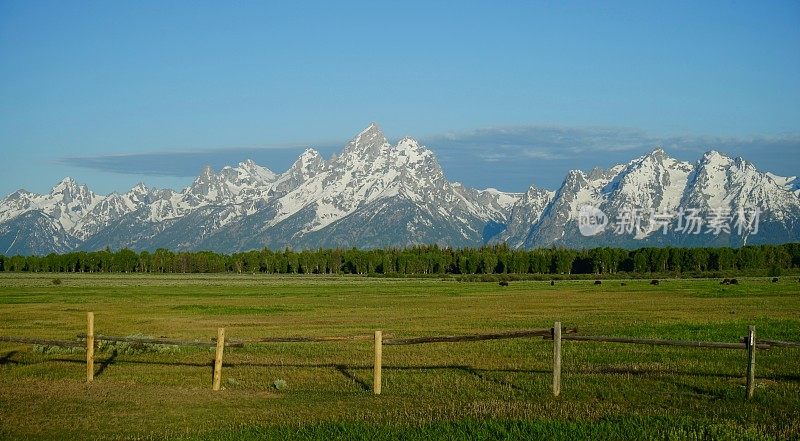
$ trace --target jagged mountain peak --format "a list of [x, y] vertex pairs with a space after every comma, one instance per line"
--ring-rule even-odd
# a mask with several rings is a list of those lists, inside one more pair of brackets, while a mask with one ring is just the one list
[[307, 147], [301, 154], [300, 157], [310, 157], [321, 156], [321, 154], [315, 149], [311, 147]]
[[377, 122], [371, 122], [368, 126], [357, 135], [357, 137], [375, 134], [383, 135], [383, 132], [380, 126]]
[[86, 188], [86, 186], [80, 184], [71, 177], [65, 177], [50, 189], [50, 194], [67, 193], [75, 193], [80, 192], [82, 188]]
[[684, 161], [671, 156], [661, 147], [658, 147], [642, 156], [630, 162], [629, 164], [650, 164], [660, 166], [674, 166], [678, 165], [684, 168], [688, 165], [691, 166], [691, 162]]
[[420, 144], [416, 139], [409, 137], [403, 137], [393, 149], [393, 153], [397, 156], [406, 158], [406, 163], [411, 163], [429, 160], [438, 163], [433, 152], [425, 146]]
[[762, 172], [751, 162], [741, 157], [737, 157], [733, 158], [714, 150], [704, 153], [702, 158], [698, 161], [698, 172], [709, 174], [728, 174], [726, 175], [746, 174], [764, 176], [768, 176], [769, 173]]
[[584, 185], [587, 181], [587, 173], [581, 170], [573, 169], [574, 170], [569, 170], [563, 182], [562, 183], [561, 188], [569, 188]]
[[704, 152], [702, 158], [706, 159], [707, 158], [730, 158], [717, 150], [713, 149]]
[[206, 185], [213, 182], [219, 181], [218, 176], [210, 165], [207, 165], [202, 167], [200, 172], [196, 178], [194, 179], [192, 183], [186, 190], [190, 190], [193, 188], [201, 186]]
[[732, 163], [733, 159], [727, 156], [716, 150], [710, 150], [705, 152], [699, 162], [700, 162], [701, 166], [726, 166]]
[[434, 155], [428, 148], [421, 144], [415, 139], [407, 136], [398, 141], [398, 142], [394, 148], [394, 150], [401, 154], [406, 154], [411, 153], [415, 154]]
[[297, 159], [290, 168], [290, 172], [302, 177], [303, 180], [309, 179], [321, 171], [324, 167], [325, 163], [324, 159], [318, 151], [312, 148], [307, 148]]
[[67, 176], [63, 178], [62, 179], [62, 180], [57, 183], [54, 187], [64, 186], [77, 185], [77, 182], [71, 177]]
[[147, 193], [151, 190], [142, 182], [138, 182], [135, 186], [131, 188], [130, 192], [139, 194], [143, 193]]
[[91, 205], [97, 196], [84, 184], [80, 184], [68, 176], [54, 186], [51, 190], [48, 196], [52, 201], [52, 203], [58, 203], [69, 204], [73, 206], [72, 211], [78, 211], [84, 206]]
[[654, 163], [658, 164], [662, 163], [666, 160], [671, 159], [663, 149], [658, 147], [648, 153], [633, 160], [628, 164], [639, 164]]
[[318, 151], [310, 147], [305, 149], [296, 162], [306, 162], [314, 160], [318, 158], [322, 159], [322, 155]]
[[660, 187], [668, 187], [677, 184], [684, 185], [688, 176], [695, 168], [692, 163], [671, 157], [661, 147], [628, 163], [610, 185], [618, 186], [626, 183], [633, 187], [628, 191], [641, 192], [642, 188], [634, 188], [642, 185], [646, 187], [650, 184]]
[[127, 192], [122, 195], [121, 194], [122, 198], [126, 199], [136, 206], [144, 204], [151, 202], [153, 195], [157, 193], [157, 190], [149, 188], [144, 184], [140, 182], [132, 188]]
[[236, 168], [240, 170], [246, 171], [252, 174], [259, 174], [264, 172], [268, 172], [270, 174], [274, 175], [274, 172], [273, 172], [267, 168], [257, 164], [254, 160], [250, 159], [246, 159], [245, 161], [240, 162]]
[[187, 203], [191, 206], [199, 206], [205, 203], [212, 203], [219, 202], [231, 199], [234, 195], [225, 181], [225, 173], [234, 171], [231, 169], [221, 171], [219, 175], [214, 172], [211, 166], [204, 166], [200, 174], [195, 179], [190, 186], [183, 190], [184, 198]]
[[[613, 167], [609, 170], [610, 174], [614, 175], [612, 182], [609, 184], [616, 188], [625, 183], [636, 185], [643, 185], [651, 181], [655, 181], [660, 182], [660, 185], [669, 185], [671, 181], [677, 178], [683, 179], [683, 175], [689, 174], [694, 168], [693, 164], [689, 162], [679, 160], [671, 157], [661, 148], [656, 149], [644, 155], [633, 160], [626, 165]], [[641, 191], [641, 189], [632, 188], [631, 191]]]
[[237, 167], [225, 167], [221, 172], [229, 182], [234, 185], [243, 186], [250, 186], [259, 184], [263, 184], [275, 181], [278, 175], [266, 167], [259, 166], [252, 158], [239, 163]]
[[10, 194], [6, 199], [7, 201], [14, 200], [25, 199], [35, 195], [32, 193], [24, 189], [18, 189], [18, 190]]
[[581, 179], [585, 179], [586, 175], [587, 174], [583, 171], [578, 169], [572, 169], [568, 171], [564, 181], [572, 181]]
[[51, 194], [39, 195], [20, 190], [0, 202], [0, 243], [29, 225], [30, 231], [48, 232], [44, 239], [30, 236], [14, 250], [48, 251], [46, 241], [53, 240], [50, 250], [113, 248], [154, 249], [160, 247], [176, 249], [210, 249], [229, 252], [263, 247], [400, 246], [415, 243], [436, 243], [453, 246], [479, 246], [488, 242], [506, 242], [513, 247], [612, 245], [616, 246], [683, 243], [684, 237], [660, 238], [646, 221], [643, 230], [620, 238], [609, 233], [599, 239], [586, 239], [579, 234], [576, 224], [580, 207], [588, 205], [601, 209], [611, 218], [629, 209], [644, 212], [673, 211], [679, 207], [763, 207], [767, 213], [769, 237], [780, 241], [800, 239], [800, 186], [795, 179], [763, 173], [742, 158], [733, 159], [712, 150], [693, 163], [672, 158], [659, 147], [629, 162], [592, 171], [570, 170], [557, 192], [532, 186], [524, 193], [508, 193], [492, 188], [478, 190], [447, 180], [433, 151], [408, 136], [391, 145], [378, 125], [373, 123], [350, 140], [341, 152], [326, 161], [315, 149], [307, 148], [285, 172], [278, 175], [249, 159], [217, 171], [205, 166], [191, 184], [181, 191], [151, 189], [140, 183], [121, 195], [97, 196], [69, 177], [58, 183]]
[[371, 123], [367, 128], [362, 131], [351, 140], [344, 149], [342, 156], [363, 155], [369, 157], [373, 157], [378, 155], [384, 150], [388, 149], [389, 143], [381, 128], [375, 123]]

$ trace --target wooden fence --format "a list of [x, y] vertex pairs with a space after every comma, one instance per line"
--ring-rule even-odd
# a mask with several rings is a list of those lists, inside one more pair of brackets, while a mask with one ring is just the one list
[[559, 397], [561, 391], [562, 341], [573, 341], [701, 348], [747, 350], [746, 381], [746, 398], [752, 398], [755, 384], [755, 355], [757, 349], [764, 350], [774, 347], [800, 348], [800, 342], [763, 339], [756, 341], [755, 326], [749, 326], [747, 335], [738, 342], [719, 342], [651, 339], [622, 337], [577, 335], [577, 328], [565, 328], [557, 321], [551, 329], [531, 329], [479, 334], [428, 336], [408, 338], [384, 338], [382, 331], [376, 330], [373, 335], [306, 337], [270, 337], [241, 341], [226, 340], [225, 328], [218, 328], [217, 337], [206, 341], [159, 338], [110, 336], [94, 333], [94, 312], [87, 312], [87, 332], [77, 334], [78, 340], [60, 340], [7, 336], [0, 336], [0, 342], [10, 342], [61, 347], [84, 348], [86, 352], [86, 365], [87, 383], [94, 380], [94, 351], [96, 343], [100, 341], [215, 348], [212, 387], [214, 391], [220, 390], [224, 351], [225, 347], [242, 347], [246, 345], [273, 343], [344, 342], [369, 340], [374, 341], [373, 394], [381, 394], [383, 354], [383, 345], [407, 345], [466, 342], [537, 337], [553, 342], [553, 357], [552, 394]]

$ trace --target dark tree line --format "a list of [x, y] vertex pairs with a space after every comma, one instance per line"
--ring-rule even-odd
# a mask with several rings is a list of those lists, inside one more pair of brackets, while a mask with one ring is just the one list
[[749, 271], [768, 270], [772, 274], [781, 270], [800, 267], [800, 242], [780, 245], [747, 246], [739, 248], [644, 248], [633, 250], [606, 247], [583, 250], [556, 248], [525, 250], [513, 250], [504, 245], [489, 246], [473, 249], [454, 249], [435, 246], [418, 246], [402, 249], [326, 249], [299, 251], [288, 250], [276, 251], [265, 249], [227, 255], [208, 251], [190, 252], [173, 252], [165, 249], [137, 252], [128, 249], [70, 253], [41, 256], [0, 256], [0, 271], [47, 272], [194, 273], [347, 274], [419, 275], [434, 274], [543, 274], [690, 273], [714, 271]]

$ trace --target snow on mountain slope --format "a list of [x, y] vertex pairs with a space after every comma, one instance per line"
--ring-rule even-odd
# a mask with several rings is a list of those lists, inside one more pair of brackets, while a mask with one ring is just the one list
[[322, 167], [315, 165], [313, 175], [277, 201], [277, 215], [267, 223], [269, 227], [277, 225], [310, 206], [316, 215], [300, 229], [303, 234], [321, 230], [379, 199], [398, 197], [411, 201], [431, 214], [437, 213], [450, 217], [452, 222], [464, 224], [464, 236], [480, 234], [473, 226], [467, 226], [473, 217], [504, 220], [508, 211], [499, 201], [507, 202], [515, 197], [498, 192], [488, 194], [452, 184], [447, 180], [433, 153], [411, 138], [403, 138], [395, 146], [391, 145], [376, 124], [372, 124], [348, 143], [341, 155], [335, 156]]
[[532, 226], [538, 222], [548, 205], [555, 195], [555, 192], [540, 189], [532, 185], [527, 192], [512, 206], [509, 217], [509, 224], [496, 241], [502, 243], [506, 243], [513, 248], [519, 248], [523, 246], [526, 238]]
[[775, 175], [767, 171], [766, 175], [771, 179], [778, 185], [783, 187], [788, 190], [792, 192], [800, 198], [800, 180], [798, 180], [796, 176], [787, 177], [783, 177]]
[[[229, 249], [226, 247], [317, 247], [323, 244], [338, 244], [347, 242], [351, 246], [370, 246], [376, 243], [393, 243], [398, 245], [435, 238], [440, 243], [467, 243], [476, 246], [485, 242], [483, 235], [487, 222], [506, 222], [511, 206], [519, 196], [496, 191], [476, 191], [448, 181], [432, 152], [411, 138], [404, 138], [392, 147], [377, 125], [373, 124], [349, 141], [341, 154], [324, 161], [314, 150], [307, 150], [289, 170], [277, 178], [267, 192], [270, 197], [264, 200], [259, 210], [208, 235], [199, 246]], [[388, 218], [406, 223], [390, 228], [375, 217], [377, 206], [386, 216], [393, 209], [398, 212]], [[419, 215], [408, 216], [410, 210]], [[371, 220], [375, 225], [362, 224]]]
[[14, 218], [26, 212], [37, 208], [35, 199], [40, 196], [22, 189], [21, 189], [9, 195], [0, 205], [0, 223]]
[[286, 172], [277, 177], [271, 186], [268, 187], [267, 195], [269, 198], [276, 197], [281, 197], [293, 190], [303, 183], [311, 179], [323, 171], [326, 167], [326, 162], [316, 150], [312, 149], [306, 149]]
[[[505, 226], [512, 208], [522, 196], [491, 189], [480, 191], [449, 182], [432, 152], [411, 138], [403, 138], [393, 147], [376, 124], [372, 124], [348, 142], [341, 153], [326, 161], [314, 149], [307, 149], [287, 171], [279, 175], [248, 160], [235, 167], [224, 167], [218, 173], [206, 166], [188, 187], [179, 192], [150, 189], [140, 184], [127, 193], [97, 196], [70, 180], [60, 183], [49, 195], [36, 195], [23, 191], [12, 194], [0, 206], [0, 222], [11, 220], [27, 212], [39, 210], [53, 220], [53, 228], [61, 228], [83, 249], [95, 249], [107, 246], [140, 248], [173, 247], [177, 249], [193, 249], [225, 236], [223, 243], [247, 243], [254, 247], [277, 242], [285, 246], [302, 243], [314, 246], [304, 236], [320, 238], [326, 235], [341, 235], [339, 243], [349, 234], [355, 238], [366, 226], [360, 224], [371, 217], [367, 211], [380, 206], [383, 213], [390, 213], [393, 208], [422, 214], [387, 218], [402, 219], [408, 224], [396, 228], [408, 236], [386, 237], [387, 244], [435, 238], [441, 243], [455, 242], [479, 245], [485, 242], [487, 223]], [[233, 234], [255, 236], [255, 242], [236, 238]], [[269, 234], [280, 234], [287, 239], [270, 239]], [[374, 234], [386, 231], [383, 224]], [[336, 233], [326, 229], [334, 224]]]
[[108, 226], [112, 221], [141, 208], [149, 205], [155, 200], [154, 192], [140, 183], [129, 191], [121, 195], [114, 193], [100, 199], [91, 209], [87, 215], [82, 217], [76, 224], [72, 231], [72, 235], [81, 240], [84, 240], [96, 234], [104, 228]]
[[[316, 248], [320, 246], [369, 247], [434, 243], [453, 246], [479, 246], [488, 242], [506, 242], [512, 247], [571, 246], [634, 246], [674, 244], [691, 245], [761, 243], [800, 239], [800, 182], [760, 171], [742, 158], [732, 159], [712, 150], [695, 163], [672, 159], [661, 149], [606, 170], [570, 171], [557, 192], [532, 187], [524, 194], [502, 192], [492, 188], [478, 190], [448, 181], [433, 152], [408, 136], [391, 145], [377, 124], [372, 124], [347, 143], [341, 153], [326, 160], [315, 150], [307, 148], [289, 169], [279, 175], [249, 160], [215, 171], [207, 166], [187, 188], [180, 191], [149, 189], [141, 183], [126, 193], [100, 196], [67, 177], [45, 196], [19, 190], [0, 202], [0, 253], [43, 253], [83, 249], [119, 248], [150, 249], [165, 247], [180, 250], [209, 249], [229, 252], [262, 247]], [[680, 209], [693, 208], [703, 215], [724, 209], [731, 213], [756, 207], [763, 212], [761, 234], [688, 237], [677, 233]], [[588, 238], [579, 232], [578, 220], [581, 207], [589, 205], [601, 210], [611, 221], [601, 233]], [[636, 228], [617, 234], [613, 221], [630, 212], [643, 216]]]
[[[604, 202], [606, 197], [604, 191], [616, 176], [623, 170], [624, 166], [620, 165], [608, 170], [595, 169], [588, 173], [578, 170], [570, 171], [561, 187], [551, 198], [536, 222], [525, 231], [519, 230], [510, 233], [515, 234], [507, 239], [512, 243], [521, 243], [525, 247], [545, 246], [557, 243], [568, 243], [573, 234], [567, 235], [568, 229], [575, 224], [580, 207], [585, 205], [598, 206]], [[512, 218], [512, 225], [516, 222]]]
[[635, 237], [642, 238], [653, 233], [660, 226], [649, 213], [656, 213], [669, 216], [677, 213], [690, 175], [693, 169], [692, 164], [668, 157], [662, 149], [658, 148], [652, 152], [628, 163], [612, 181], [606, 189], [601, 208], [606, 214], [616, 218], [627, 212], [647, 213], [642, 218], [641, 228]]
[[798, 206], [798, 199], [787, 187], [790, 178], [776, 178], [776, 176], [758, 171], [753, 164], [741, 158], [732, 159], [714, 151], [706, 153], [699, 162], [690, 190], [684, 198], [685, 205], [692, 205], [704, 210], [722, 208], [734, 211], [739, 208], [752, 208], [757, 207], [762, 211], [772, 213], [778, 221], [794, 210], [790, 209]]
[[[667, 244], [718, 245], [747, 243], [749, 232], [737, 237], [731, 234], [708, 236], [709, 228], [698, 228], [702, 234], [692, 235], [680, 231], [682, 216], [690, 212], [706, 221], [711, 216], [727, 215], [725, 219], [732, 227], [737, 220], [736, 215], [744, 210], [760, 209], [767, 233], [756, 239], [760, 241], [775, 241], [796, 240], [800, 234], [797, 220], [800, 214], [797, 196], [790, 187], [791, 179], [760, 172], [750, 163], [740, 158], [731, 159], [715, 151], [709, 151], [695, 164], [670, 158], [661, 148], [623, 165], [587, 173], [576, 171], [570, 172], [561, 187], [543, 210], [540, 219], [525, 219], [525, 211], [513, 210], [511, 224], [502, 238], [513, 246], [546, 246], [559, 243], [568, 246], [589, 246], [612, 245], [629, 247]], [[609, 222], [602, 233], [594, 237], [581, 235], [578, 226], [578, 216], [582, 206], [595, 207], [605, 214]]]
[[62, 253], [74, 250], [80, 242], [60, 227], [55, 219], [39, 210], [30, 210], [0, 224], [0, 254], [7, 255], [29, 255], [33, 254], [40, 255], [48, 254], [52, 252]]
[[6, 221], [31, 210], [37, 210], [51, 217], [67, 231], [73, 229], [78, 221], [97, 203], [103, 199], [93, 193], [84, 185], [80, 185], [70, 178], [65, 178], [53, 187], [49, 193], [45, 195], [36, 194], [21, 190], [14, 193], [4, 200], [0, 207], [0, 222]]

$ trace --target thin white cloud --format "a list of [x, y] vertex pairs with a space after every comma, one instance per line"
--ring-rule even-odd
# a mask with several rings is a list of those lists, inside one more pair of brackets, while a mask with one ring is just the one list
[[520, 151], [521, 155], [527, 158], [533, 159], [548, 160], [554, 160], [567, 159], [568, 157], [561, 154], [550, 151], [545, 150], [536, 148], [525, 148]]
[[766, 148], [783, 150], [800, 147], [800, 134], [785, 134], [769, 136], [728, 137], [692, 135], [655, 136], [638, 129], [611, 127], [578, 127], [532, 125], [526, 126], [492, 127], [457, 133], [453, 132], [426, 138], [426, 143], [436, 150], [456, 150], [464, 154], [476, 151], [478, 157], [487, 161], [496, 161], [504, 159], [524, 158], [553, 161], [584, 157], [586, 154], [644, 152], [660, 146], [669, 151], [700, 152], [715, 149], [737, 156], [740, 151], [757, 151]]
[[498, 162], [509, 158], [508, 154], [504, 153], [496, 152], [482, 152], [477, 155], [482, 159], [487, 162]]

